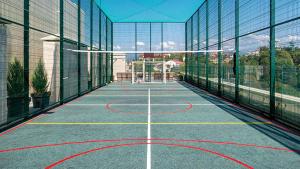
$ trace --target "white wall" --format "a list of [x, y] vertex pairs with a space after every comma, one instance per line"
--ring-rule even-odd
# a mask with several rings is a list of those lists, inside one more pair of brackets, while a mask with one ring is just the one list
[[6, 122], [7, 118], [7, 99], [6, 101], [7, 95], [7, 79], [6, 81], [7, 74], [8, 64], [7, 66], [8, 60], [6, 53], [7, 45], [6, 36], [7, 38], [6, 26], [2, 24], [0, 24], [0, 65], [0, 124], [2, 124]]
[[117, 79], [117, 73], [125, 73], [126, 71], [126, 58], [124, 53], [124, 56], [114, 56], [113, 69], [114, 81], [118, 80]]

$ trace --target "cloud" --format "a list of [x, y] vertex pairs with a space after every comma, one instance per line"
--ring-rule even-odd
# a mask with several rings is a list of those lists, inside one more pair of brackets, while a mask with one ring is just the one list
[[284, 35], [286, 36], [281, 36], [277, 38], [276, 38], [275, 42], [276, 40], [276, 47], [289, 47], [291, 44], [292, 42], [295, 46], [296, 47], [300, 47], [300, 36], [296, 35]]
[[300, 36], [294, 35], [286, 35], [288, 36], [283, 36], [279, 38], [276, 39], [277, 42], [284, 43], [295, 42], [299, 42], [300, 40]]
[[169, 50], [177, 48], [176, 47], [176, 43], [173, 41], [166, 41], [168, 42], [163, 42], [163, 45], [164, 49], [169, 49]]
[[288, 35], [289, 42], [290, 41], [300, 41], [300, 36], [296, 35]]
[[145, 43], [143, 42], [137, 41], [137, 45], [140, 46], [145, 46]]
[[115, 50], [120, 50], [122, 48], [118, 45], [117, 45], [115, 46], [114, 47]]
[[270, 40], [269, 35], [262, 35], [250, 34], [249, 37], [253, 39], [261, 42], [265, 42]]
[[174, 45], [173, 46], [177, 44], [173, 41], [168, 41], [169, 46], [170, 45]]

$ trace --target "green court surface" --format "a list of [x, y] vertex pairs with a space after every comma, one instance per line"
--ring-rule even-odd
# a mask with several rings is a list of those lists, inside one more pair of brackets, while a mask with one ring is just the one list
[[300, 168], [300, 138], [298, 134], [282, 125], [259, 116], [249, 111], [234, 105], [183, 82], [177, 83], [163, 84], [143, 84], [113, 83], [39, 116], [0, 134], [0, 168], [6, 169], [11, 168], [89, 168], [122, 168], [139, 169], [194, 168], [217, 169], [222, 168], [271, 168], [282, 169], [289, 168], [293, 169]]

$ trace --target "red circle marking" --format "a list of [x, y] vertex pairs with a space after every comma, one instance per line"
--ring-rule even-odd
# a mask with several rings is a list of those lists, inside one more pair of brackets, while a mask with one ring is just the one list
[[254, 144], [245, 144], [233, 142], [225, 142], [209, 140], [190, 140], [180, 139], [160, 138], [154, 138], [150, 139], [144, 138], [123, 138], [125, 139], [105, 140], [92, 140], [84, 141], [72, 142], [68, 142], [52, 144], [46, 144], [42, 145], [30, 146], [16, 148], [6, 149], [0, 150], [0, 153], [4, 153], [32, 149], [37, 149], [47, 147], [55, 147], [67, 145], [76, 145], [94, 143], [109, 143], [116, 142], [135, 141], [145, 141], [149, 140], [154, 141], [168, 141], [194, 143], [206, 143], [220, 145], [232, 145], [240, 147], [253, 147], [259, 149], [270, 149], [276, 151], [296, 152], [299, 152], [299, 150], [292, 150], [287, 148], [283, 148], [268, 146], [261, 146]]
[[[192, 102], [191, 104], [190, 102], [186, 101], [183, 99], [183, 103], [184, 101], [187, 105], [187, 107], [183, 109], [176, 109], [176, 111], [172, 112], [163, 112], [155, 113], [154, 111], [153, 115], [160, 114], [174, 114], [179, 113], [177, 112], [183, 113], [187, 112], [193, 108]], [[147, 114], [144, 112], [122, 112], [121, 110], [115, 109], [111, 107], [112, 104], [116, 104], [116, 102], [110, 102], [105, 105], [105, 109], [106, 109], [112, 112], [113, 113], [131, 114]]]
[[191, 146], [180, 144], [176, 144], [158, 143], [159, 142], [154, 143], [136, 142], [137, 143], [122, 144], [107, 146], [91, 149], [90, 150], [75, 154], [64, 158], [44, 168], [47, 169], [51, 169], [69, 160], [82, 156], [98, 151], [101, 151], [107, 149], [111, 149], [123, 147], [129, 147], [133, 146], [149, 144], [166, 146], [173, 147], [178, 147], [200, 151], [218, 156], [219, 157], [226, 159], [242, 166], [245, 168], [249, 169], [253, 169], [255, 168], [239, 160], [224, 154], [214, 151], [207, 149], [206, 149], [199, 147]]
[[112, 112], [112, 113], [116, 113], [131, 114], [145, 114], [145, 112], [123, 112], [117, 109], [114, 109], [110, 106], [114, 103], [113, 102], [109, 102], [111, 103], [107, 103], [105, 106], [105, 110], [106, 109]]

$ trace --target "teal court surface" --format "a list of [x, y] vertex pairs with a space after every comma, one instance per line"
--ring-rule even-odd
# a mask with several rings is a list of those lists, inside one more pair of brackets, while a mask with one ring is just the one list
[[279, 169], [290, 168], [300, 168], [300, 138], [298, 134], [282, 125], [264, 118], [247, 110], [236, 106], [183, 82], [164, 84], [145, 84], [113, 83], [81, 97], [75, 100], [32, 119], [0, 134], [0, 168], [6, 169], [13, 168], [69, 168], [109, 168], [148, 169], [153, 168], [157, 169], [176, 168], [180, 169], [191, 168], [214, 168], [275, 168]]

